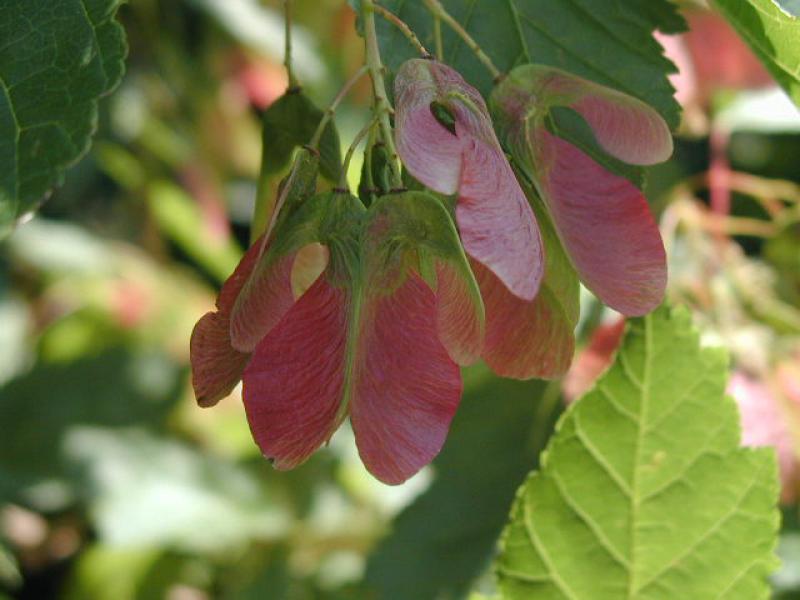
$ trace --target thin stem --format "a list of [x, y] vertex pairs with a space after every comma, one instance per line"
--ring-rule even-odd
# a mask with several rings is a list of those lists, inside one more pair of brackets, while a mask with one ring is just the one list
[[439, 18], [445, 22], [465, 43], [473, 52], [482, 64], [488, 69], [495, 81], [499, 80], [503, 77], [503, 73], [496, 67], [492, 61], [483, 51], [474, 39], [446, 10], [438, 0], [423, 0], [426, 6], [434, 16]]
[[283, 0], [284, 10], [285, 34], [285, 44], [284, 63], [287, 73], [289, 90], [290, 89], [298, 87], [298, 83], [294, 75], [292, 67], [292, 44], [291, 40], [292, 6], [292, 0]]
[[414, 33], [407, 24], [394, 14], [385, 8], [377, 4], [373, 4], [374, 10], [382, 17], [389, 22], [397, 27], [406, 38], [424, 58], [432, 58], [432, 56], [422, 44]]
[[703, 229], [713, 234], [718, 234], [735, 235], [768, 238], [774, 237], [778, 232], [778, 227], [772, 222], [749, 218], [721, 215], [712, 211], [709, 211], [701, 214], [700, 225]]
[[364, 156], [367, 193], [368, 193], [371, 201], [375, 188], [375, 184], [373, 174], [373, 151], [376, 141], [376, 133], [374, 124], [370, 129]]
[[325, 129], [330, 121], [339, 105], [344, 98], [355, 84], [364, 74], [368, 72], [368, 67], [364, 65], [344, 84], [323, 115], [317, 128], [308, 145], [317, 150], [320, 141]]
[[433, 14], [434, 24], [434, 35], [436, 55], [437, 60], [443, 61], [443, 57], [444, 53], [443, 48], [443, 43], [441, 25], [441, 17], [437, 14]]
[[731, 174], [731, 183], [733, 188], [756, 197], [773, 197], [782, 199], [792, 203], [800, 203], [800, 185], [792, 181], [775, 179], [769, 179], [763, 178], [747, 173], [733, 171]]
[[[790, 181], [762, 178], [744, 172], [730, 171], [728, 183], [732, 191], [747, 195], [761, 204], [765, 211], [774, 219], [782, 218], [787, 209], [783, 202], [800, 205], [800, 186]], [[685, 179], [685, 184], [694, 194], [710, 187], [710, 172], [704, 172]]]
[[338, 184], [337, 189], [341, 191], [349, 191], [349, 187], [347, 179], [350, 163], [353, 155], [356, 149], [364, 138], [370, 133], [378, 121], [377, 117], [373, 117], [355, 136], [345, 155], [343, 166]]
[[387, 95], [383, 75], [383, 71], [377, 39], [374, 16], [374, 10], [375, 6], [372, 0], [362, 0], [362, 15], [364, 23], [367, 64], [373, 84], [373, 90], [375, 101], [374, 110], [378, 118], [382, 137], [389, 156], [389, 162], [392, 173], [394, 186], [399, 190], [403, 187], [393, 135], [389, 117], [391, 109]]

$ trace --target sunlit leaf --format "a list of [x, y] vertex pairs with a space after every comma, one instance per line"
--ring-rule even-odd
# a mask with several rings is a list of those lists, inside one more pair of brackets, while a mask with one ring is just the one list
[[769, 597], [768, 575], [776, 566], [774, 548], [779, 519], [777, 508], [778, 482], [772, 450], [740, 448], [738, 417], [734, 402], [724, 396], [727, 360], [723, 350], [701, 349], [687, 311], [663, 309], [632, 322], [615, 364], [587, 395], [574, 404], [561, 420], [543, 456], [541, 471], [533, 474], [519, 491], [496, 567], [504, 599], [634, 599], [717, 598], [750, 600]]
[[785, 89], [796, 104], [800, 105], [800, 43], [800, 18], [787, 12], [791, 8], [797, 9], [797, 5], [785, 1], [785, 11], [772, 0], [715, 0], [715, 4], [764, 64], [780, 85]]

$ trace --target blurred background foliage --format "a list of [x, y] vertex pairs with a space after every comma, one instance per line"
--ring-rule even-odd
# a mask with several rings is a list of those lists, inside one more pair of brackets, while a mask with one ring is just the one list
[[[277, 473], [263, 460], [251, 439], [237, 391], [211, 412], [196, 408], [188, 379], [188, 339], [195, 321], [212, 306], [216, 290], [235, 265], [247, 242], [261, 154], [260, 114], [285, 90], [282, 17], [276, 0], [132, 0], [118, 12], [131, 45], [125, 80], [101, 106], [100, 128], [92, 149], [35, 217], [0, 246], [0, 598], [141, 599], [267, 598], [271, 599], [462, 598], [473, 586], [491, 593], [493, 582], [486, 570], [516, 487], [534, 465], [563, 403], [585, 389], [610, 360], [617, 319], [586, 294], [580, 328], [583, 349], [563, 385], [499, 380], [480, 365], [465, 372], [466, 393], [444, 450], [433, 465], [399, 488], [374, 482], [358, 461], [350, 432], [344, 429], [305, 465], [289, 473]], [[671, 268], [670, 297], [691, 307], [707, 339], [731, 349], [733, 376], [730, 391], [742, 407], [745, 442], [777, 446], [784, 484], [785, 516], [780, 551], [785, 564], [774, 580], [777, 597], [800, 598], [800, 529], [796, 505], [800, 473], [800, 150], [800, 115], [751, 62], [742, 59], [702, 66], [697, 57], [745, 52], [717, 18], [697, 12], [680, 51], [697, 76], [693, 83], [674, 81], [686, 111], [674, 159], [650, 172], [647, 191], [661, 222]], [[311, 99], [323, 107], [362, 62], [362, 41], [355, 35], [353, 13], [341, 0], [296, 1], [295, 69]], [[363, 121], [370, 94], [364, 79], [336, 115], [342, 141], [347, 145]], [[349, 176], [355, 190], [362, 165], [354, 159]]]

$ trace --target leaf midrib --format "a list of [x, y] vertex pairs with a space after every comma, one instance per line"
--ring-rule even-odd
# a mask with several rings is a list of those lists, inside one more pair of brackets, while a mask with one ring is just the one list
[[[646, 428], [648, 410], [650, 399], [650, 390], [649, 386], [651, 377], [652, 357], [652, 317], [648, 314], [644, 319], [645, 332], [644, 337], [645, 348], [644, 357], [644, 367], [640, 386], [641, 392], [641, 408], [637, 425], [637, 436], [635, 446], [634, 467], [630, 491], [631, 520], [630, 537], [630, 565], [635, 568], [628, 569], [628, 589], [627, 598], [630, 600], [634, 599], [638, 589], [636, 585], [637, 544], [637, 536], [638, 516], [641, 498], [639, 492], [639, 476], [642, 459], [642, 450], [644, 433]], [[632, 383], [636, 383], [628, 373], [626, 367], [625, 372]], [[618, 361], [622, 362], [622, 353], [621, 351]]]

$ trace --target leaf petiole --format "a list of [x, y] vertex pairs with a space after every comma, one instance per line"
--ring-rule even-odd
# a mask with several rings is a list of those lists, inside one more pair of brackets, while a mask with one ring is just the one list
[[349, 185], [347, 180], [351, 159], [356, 149], [367, 135], [372, 133], [373, 129], [378, 123], [379, 119], [376, 115], [356, 134], [345, 155], [343, 163], [340, 178], [337, 186], [336, 191], [349, 192]]
[[321, 138], [326, 128], [333, 116], [340, 103], [359, 79], [368, 72], [368, 67], [364, 64], [342, 87], [326, 110], [318, 126], [309, 143], [310, 148], [318, 149]]
[[441, 19], [439, 15], [435, 14], [433, 15], [434, 25], [434, 32], [435, 48], [436, 56], [437, 60], [442, 61], [444, 56], [442, 36], [441, 25]]

